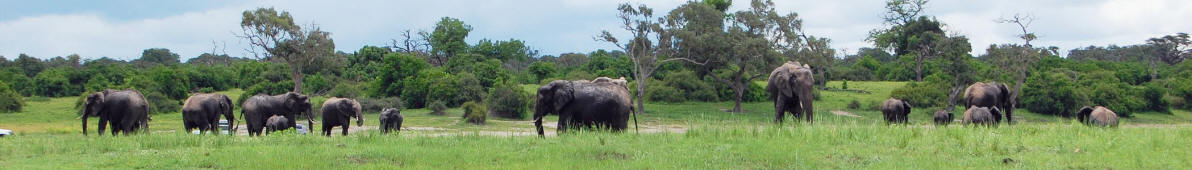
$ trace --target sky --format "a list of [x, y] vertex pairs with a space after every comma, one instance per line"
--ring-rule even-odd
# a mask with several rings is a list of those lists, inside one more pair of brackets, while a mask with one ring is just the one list
[[[662, 15], [687, 0], [449, 0], [415, 1], [410, 0], [260, 1], [209, 0], [201, 1], [65, 0], [39, 1], [0, 0], [0, 52], [0, 56], [12, 59], [22, 53], [42, 59], [77, 54], [86, 59], [105, 57], [129, 60], [137, 58], [145, 48], [166, 48], [180, 55], [183, 61], [208, 52], [250, 57], [248, 42], [234, 35], [242, 32], [239, 24], [243, 11], [270, 6], [290, 13], [301, 26], [316, 25], [331, 33], [338, 51], [353, 52], [366, 45], [385, 46], [393, 39], [398, 39], [404, 30], [429, 31], [441, 17], [458, 18], [474, 28], [466, 40], [471, 45], [482, 39], [501, 40], [517, 39], [524, 41], [541, 55], [555, 55], [571, 52], [585, 53], [599, 49], [617, 49], [613, 45], [592, 39], [604, 29], [622, 37], [627, 37], [617, 17], [617, 5], [623, 3], [644, 4], [654, 9], [656, 15]], [[967, 36], [972, 44], [974, 55], [982, 55], [990, 44], [1022, 43], [1016, 36], [1022, 33], [1017, 26], [997, 23], [993, 20], [1020, 14], [1028, 14], [1037, 18], [1028, 29], [1040, 37], [1031, 43], [1036, 46], [1058, 46], [1062, 53], [1077, 47], [1142, 44], [1146, 39], [1181, 32], [1192, 32], [1192, 1], [1182, 0], [1008, 0], [986, 1], [956, 0], [935, 0], [928, 3], [924, 14], [941, 20], [950, 34]], [[853, 54], [858, 48], [874, 46], [865, 40], [870, 30], [885, 27], [880, 17], [884, 14], [884, 0], [774, 0], [779, 13], [797, 12], [804, 21], [804, 29], [809, 35], [830, 38], [832, 48], [842, 50], [838, 55]], [[736, 0], [729, 11], [739, 11], [748, 7], [748, 1]]]

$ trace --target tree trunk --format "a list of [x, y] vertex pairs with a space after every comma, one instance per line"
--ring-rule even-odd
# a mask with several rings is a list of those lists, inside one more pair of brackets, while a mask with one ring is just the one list
[[300, 67], [296, 65], [292, 65], [291, 68], [292, 80], [294, 83], [294, 89], [291, 91], [293, 92], [301, 94], [302, 93], [303, 81], [303, 75], [301, 71], [301, 67]]
[[645, 113], [644, 104], [644, 97], [646, 86], [646, 79], [643, 79], [639, 77], [637, 81], [638, 81], [637, 92], [636, 96], [637, 98], [636, 102], [637, 108], [635, 109], [638, 115], [639, 114], [643, 114]]
[[739, 83], [733, 83], [738, 85], [733, 85], [733, 89], [735, 94], [735, 105], [731, 112], [741, 113], [743, 112], [742, 105], [743, 95], [745, 88], [744, 90], [744, 85], [742, 85], [738, 82]]
[[915, 70], [916, 76], [916, 81], [918, 82], [922, 82], [922, 75], [921, 71], [922, 63], [922, 57], [917, 57], [916, 60], [916, 66]]
[[1152, 59], [1150, 63], [1151, 70], [1151, 74], [1150, 76], [1151, 80], [1155, 80], [1158, 79], [1157, 76], [1157, 63], [1156, 59]]

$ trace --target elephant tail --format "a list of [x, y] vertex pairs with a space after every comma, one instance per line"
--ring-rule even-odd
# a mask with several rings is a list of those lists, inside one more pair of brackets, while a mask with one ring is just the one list
[[631, 113], [634, 120], [635, 129], [635, 133], [640, 133], [637, 117], [636, 118], [637, 113], [637, 109], [632, 106], [630, 106], [630, 113]]

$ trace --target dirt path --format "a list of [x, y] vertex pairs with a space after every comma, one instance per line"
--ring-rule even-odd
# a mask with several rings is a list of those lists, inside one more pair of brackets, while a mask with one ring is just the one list
[[830, 111], [832, 114], [840, 116], [857, 117], [863, 117], [858, 115], [857, 115], [850, 112], [837, 110]]

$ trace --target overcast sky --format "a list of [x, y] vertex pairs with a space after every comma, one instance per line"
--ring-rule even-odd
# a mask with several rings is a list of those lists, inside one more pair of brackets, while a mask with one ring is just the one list
[[[0, 4], [4, 9], [0, 11], [0, 55], [12, 59], [22, 52], [42, 59], [78, 53], [88, 59], [106, 56], [121, 59], [135, 59], [146, 48], [167, 48], [187, 59], [206, 52], [226, 53], [235, 56], [252, 56], [245, 51], [246, 43], [232, 34], [240, 32], [241, 12], [261, 7], [271, 7], [290, 12], [301, 25], [317, 24], [331, 33], [338, 51], [352, 52], [365, 45], [381, 46], [398, 37], [403, 30], [432, 30], [434, 23], [444, 16], [457, 17], [474, 28], [467, 40], [470, 45], [483, 38], [498, 40], [518, 39], [545, 55], [616, 48], [606, 43], [594, 41], [592, 37], [604, 29], [619, 33], [616, 5], [622, 3], [645, 4], [655, 9], [658, 16], [686, 1], [682, 0], [619, 1], [605, 0], [443, 0], [421, 1], [359, 0], [315, 1], [242, 1], [220, 0], [194, 1], [69, 0], [55, 1], [30, 1], [2, 0]], [[957, 0], [936, 0], [928, 3], [926, 15], [935, 16], [946, 24], [946, 31], [969, 37], [974, 49], [973, 54], [982, 54], [990, 44], [1021, 43], [1015, 36], [1021, 33], [1016, 26], [994, 23], [995, 19], [1020, 13], [1033, 15], [1037, 18], [1030, 29], [1041, 37], [1031, 44], [1038, 46], [1059, 46], [1063, 51], [1092, 45], [1101, 46], [1112, 44], [1126, 45], [1143, 43], [1146, 39], [1181, 32], [1192, 32], [1192, 1], [1182, 0], [1007, 0], [985, 1]], [[883, 0], [776, 0], [777, 8], [782, 13], [797, 12], [804, 21], [804, 28], [809, 34], [833, 39], [832, 48], [848, 50], [844, 54], [855, 53], [857, 48], [873, 46], [864, 40], [870, 30], [882, 27]], [[740, 10], [748, 6], [748, 0], [737, 0], [730, 11]]]

